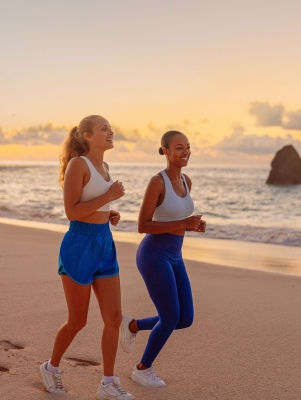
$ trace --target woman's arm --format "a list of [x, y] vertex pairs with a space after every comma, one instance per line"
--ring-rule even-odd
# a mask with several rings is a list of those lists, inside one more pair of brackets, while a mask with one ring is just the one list
[[156, 221], [152, 221], [152, 218], [156, 207], [157, 207], [160, 195], [164, 192], [164, 183], [162, 179], [159, 175], [155, 175], [157, 176], [152, 177], [147, 187], [141, 207], [138, 219], [138, 229], [139, 233], [148, 233], [155, 234], [166, 233], [174, 231], [180, 229], [194, 229], [198, 227], [200, 223], [200, 216], [192, 216], [187, 218], [183, 220], [164, 222]]
[[[191, 229], [191, 228], [185, 230], [187, 231], [202, 232], [204, 233], [206, 230], [206, 221], [200, 220], [200, 223], [198, 227], [196, 228]], [[183, 174], [185, 177], [186, 181], [189, 191], [190, 192], [191, 192], [192, 184], [192, 182], [190, 178], [185, 174]], [[202, 215], [199, 216], [202, 217]]]
[[80, 201], [82, 193], [83, 186], [87, 183], [89, 171], [85, 161], [78, 157], [74, 157], [69, 161], [66, 171], [64, 182], [64, 203], [66, 215], [70, 221], [83, 218], [95, 212], [99, 208], [106, 204], [123, 196], [124, 195], [124, 191], [118, 181], [114, 182], [106, 193], [91, 200], [82, 202]]

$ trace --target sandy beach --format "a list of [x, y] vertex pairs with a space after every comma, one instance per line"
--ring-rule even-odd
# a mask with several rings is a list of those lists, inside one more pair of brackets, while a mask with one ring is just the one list
[[[270, 272], [210, 264], [205, 252], [201, 263], [191, 260], [193, 251], [187, 247], [185, 255], [187, 268], [193, 288], [195, 307], [195, 321], [191, 328], [174, 333], [154, 364], [154, 369], [166, 382], [168, 386], [162, 389], [145, 389], [131, 381], [130, 376], [134, 365], [140, 358], [148, 336], [147, 332], [139, 333], [136, 346], [132, 354], [125, 354], [119, 348], [116, 366], [116, 375], [120, 376], [122, 385], [138, 399], [175, 399], [268, 400], [301, 399], [301, 281], [300, 277]], [[56, 267], [58, 250], [63, 233], [0, 223], [0, 398], [4, 400], [25, 399], [51, 399], [57, 397], [46, 392], [37, 374], [38, 366], [50, 357], [55, 333], [66, 317], [66, 309], [64, 297]], [[61, 364], [61, 368], [65, 373], [64, 384], [68, 391], [64, 399], [94, 399], [102, 372], [102, 359], [99, 345], [102, 327], [102, 323], [94, 296], [92, 295], [88, 323], [69, 348]], [[121, 274], [123, 312], [137, 318], [153, 315], [155, 311], [135, 264], [136, 236], [129, 235], [126, 241], [116, 241]], [[276, 246], [282, 254], [286, 246]]]

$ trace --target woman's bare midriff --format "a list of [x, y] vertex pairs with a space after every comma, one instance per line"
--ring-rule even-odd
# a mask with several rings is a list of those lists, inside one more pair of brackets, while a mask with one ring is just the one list
[[169, 232], [168, 233], [170, 234], [180, 236], [184, 236], [186, 231], [184, 228], [182, 228], [177, 230]]
[[84, 218], [78, 219], [78, 221], [95, 224], [104, 224], [108, 222], [110, 213], [109, 211], [95, 211], [95, 212]]

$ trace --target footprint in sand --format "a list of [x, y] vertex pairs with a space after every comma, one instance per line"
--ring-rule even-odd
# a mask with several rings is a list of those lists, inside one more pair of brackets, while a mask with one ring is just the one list
[[19, 349], [23, 349], [25, 348], [19, 345], [15, 344], [14, 344], [9, 341], [4, 340], [0, 340], [0, 345], [4, 347], [6, 347], [4, 348], [8, 350], [11, 349], [16, 349], [21, 350]]
[[[6, 351], [11, 350], [18, 350], [23, 349], [25, 348], [19, 345], [15, 344], [14, 344], [9, 341], [4, 340], [0, 340], [0, 346], [4, 347], [5, 352]], [[9, 371], [9, 369], [5, 367], [0, 365], [0, 373], [10, 372]]]
[[67, 360], [74, 361], [74, 366], [98, 366], [101, 364], [99, 363], [94, 361], [78, 358], [68, 357]]

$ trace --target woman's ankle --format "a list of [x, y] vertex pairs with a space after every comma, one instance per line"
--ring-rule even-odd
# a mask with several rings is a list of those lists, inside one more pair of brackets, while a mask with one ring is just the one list
[[145, 366], [144, 365], [140, 363], [138, 364], [137, 365], [137, 369], [140, 370], [144, 370], [149, 368]]
[[130, 322], [129, 326], [129, 330], [133, 333], [137, 333], [139, 330], [137, 323], [138, 322], [134, 319]]
[[51, 372], [52, 373], [58, 373], [59, 371], [59, 365], [56, 366], [52, 364], [50, 360], [47, 363], [46, 367], [47, 371]]

